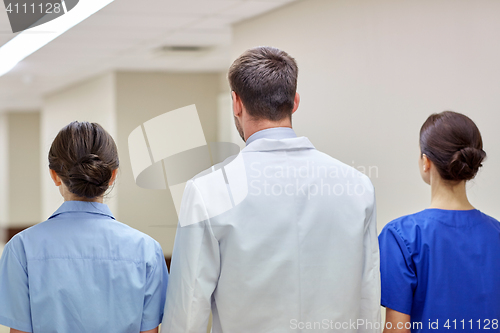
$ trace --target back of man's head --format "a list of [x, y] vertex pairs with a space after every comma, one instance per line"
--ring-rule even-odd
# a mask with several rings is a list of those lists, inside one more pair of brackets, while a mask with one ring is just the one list
[[291, 116], [294, 106], [294, 102], [297, 86], [298, 68], [295, 60], [285, 52], [273, 47], [256, 47], [245, 52], [231, 65], [228, 76], [230, 87], [240, 98], [249, 115], [256, 119], [265, 119], [273, 121], [279, 121]]

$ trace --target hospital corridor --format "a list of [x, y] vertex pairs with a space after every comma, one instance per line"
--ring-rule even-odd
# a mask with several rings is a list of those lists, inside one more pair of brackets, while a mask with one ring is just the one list
[[75, 0], [6, 0], [0, 7], [0, 317], [0, 332], [72, 332], [251, 333], [314, 332], [481, 332], [484, 328], [500, 333], [500, 266], [497, 262], [500, 248], [500, 133], [500, 1], [488, 0]]

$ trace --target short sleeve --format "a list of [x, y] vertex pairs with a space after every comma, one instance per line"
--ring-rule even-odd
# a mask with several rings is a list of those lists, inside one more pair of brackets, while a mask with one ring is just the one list
[[13, 238], [6, 246], [0, 260], [0, 324], [8, 327], [27, 332], [32, 332], [30, 304], [28, 278], [26, 266], [26, 260], [24, 255], [24, 251], [17, 251], [21, 253], [16, 254], [16, 249], [13, 248], [17, 238]]
[[160, 246], [157, 244], [155, 259], [155, 262], [150, 271], [147, 277], [145, 291], [144, 305], [141, 326], [141, 332], [151, 330], [157, 327], [161, 323], [165, 302], [167, 285], [168, 283], [168, 272], [164, 256]]
[[387, 225], [382, 231], [379, 236], [380, 258], [381, 282], [381, 305], [399, 312], [410, 315], [411, 313], [414, 292], [417, 285], [417, 280], [415, 266], [412, 261], [410, 252], [404, 240], [396, 228], [392, 225]]

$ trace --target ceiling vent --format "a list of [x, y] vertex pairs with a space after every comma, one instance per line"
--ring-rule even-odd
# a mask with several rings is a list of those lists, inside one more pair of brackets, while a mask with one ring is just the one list
[[200, 57], [205, 55], [212, 50], [212, 46], [206, 46], [184, 45], [169, 45], [167, 46], [162, 46], [158, 48], [154, 49], [154, 55], [158, 57], [167, 57], [171, 58], [176, 57]]

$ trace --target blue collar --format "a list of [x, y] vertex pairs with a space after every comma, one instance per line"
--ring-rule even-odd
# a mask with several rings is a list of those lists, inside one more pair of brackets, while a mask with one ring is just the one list
[[54, 217], [63, 213], [79, 212], [83, 212], [103, 215], [115, 219], [112, 213], [106, 204], [96, 202], [74, 201], [65, 201], [49, 218], [49, 219]]
[[479, 217], [484, 214], [482, 212], [476, 209], [466, 210], [449, 210], [434, 208], [426, 208], [423, 212], [427, 213], [429, 218], [431, 219], [452, 227], [471, 227], [481, 222], [482, 221]]
[[253, 142], [259, 139], [270, 139], [277, 140], [293, 138], [297, 137], [293, 129], [288, 127], [278, 127], [266, 129], [256, 132], [249, 137], [246, 141], [247, 146]]

